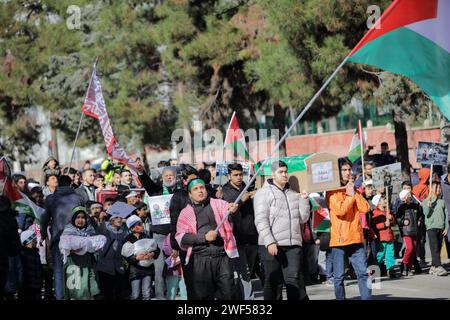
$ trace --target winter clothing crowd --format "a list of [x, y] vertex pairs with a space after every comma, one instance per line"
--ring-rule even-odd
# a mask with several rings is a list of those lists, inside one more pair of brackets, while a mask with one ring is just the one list
[[[288, 165], [282, 161], [274, 161], [271, 165], [272, 176], [257, 190], [251, 186], [235, 204], [245, 186], [243, 166], [238, 163], [228, 164], [228, 182], [223, 185], [212, 184], [211, 168], [177, 164], [175, 159], [159, 164], [162, 176], [155, 178], [138, 163], [136, 175], [125, 167], [107, 159], [96, 172], [88, 163], [79, 171], [72, 168], [61, 169], [56, 159], [51, 158], [44, 164], [41, 182], [16, 174], [12, 175], [15, 187], [46, 211], [38, 218], [13, 210], [11, 201], [5, 196], [0, 197], [0, 299], [39, 300], [65, 299], [148, 300], [204, 300], [255, 299], [253, 279], [260, 278], [265, 300], [282, 300], [284, 288], [288, 300], [308, 300], [307, 285], [318, 284], [334, 286], [336, 299], [345, 299], [345, 280], [357, 278], [361, 299], [371, 299], [370, 278], [377, 276], [368, 271], [371, 264], [379, 266], [383, 275], [393, 278], [421, 273], [428, 267], [425, 257], [425, 246], [428, 241], [432, 259], [429, 274], [435, 276], [448, 275], [441, 261], [442, 243], [450, 252], [449, 237], [450, 175], [430, 178], [430, 168], [420, 169], [417, 181], [403, 181], [398, 196], [391, 193], [389, 188], [374, 189], [371, 171], [373, 167], [395, 162], [385, 153], [364, 162], [364, 178], [360, 167], [345, 158], [339, 158], [341, 189], [319, 193], [295, 192], [289, 185]], [[145, 197], [172, 195], [170, 202], [170, 219], [154, 222]], [[316, 210], [329, 211], [329, 230], [316, 230], [313, 221]], [[98, 201], [98, 194], [103, 191], [115, 191], [117, 195]]]

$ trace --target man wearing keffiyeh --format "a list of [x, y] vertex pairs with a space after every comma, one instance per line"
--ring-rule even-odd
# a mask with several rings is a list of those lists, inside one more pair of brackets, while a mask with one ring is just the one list
[[188, 184], [190, 203], [181, 212], [177, 224], [176, 238], [182, 250], [187, 251], [186, 264], [191, 276], [192, 286], [187, 286], [189, 300], [212, 300], [216, 298], [220, 300], [231, 300], [232, 292], [233, 275], [230, 258], [238, 258], [238, 253], [235, 239], [233, 235], [231, 219], [226, 220], [217, 233], [215, 229], [227, 211], [235, 213], [239, 207], [235, 204], [218, 199], [209, 198], [204, 181], [200, 179], [193, 179]]

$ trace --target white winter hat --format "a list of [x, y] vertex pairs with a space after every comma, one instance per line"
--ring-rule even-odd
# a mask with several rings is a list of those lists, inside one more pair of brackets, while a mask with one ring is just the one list
[[320, 198], [320, 194], [316, 193], [311, 193], [310, 195], [309, 193], [309, 198]]
[[408, 196], [411, 192], [410, 190], [403, 190], [399, 193], [399, 197], [401, 201], [405, 201]]
[[34, 231], [32, 230], [25, 230], [27, 231], [23, 231], [20, 235], [20, 240], [22, 244], [22, 245], [26, 245], [35, 239], [36, 239], [36, 235]]
[[373, 180], [371, 179], [370, 180], [366, 180], [364, 183], [363, 181], [363, 185], [366, 186], [373, 185]]
[[134, 191], [130, 192], [125, 198], [135, 197], [139, 196], [137, 195], [139, 194]]
[[131, 215], [126, 221], [127, 228], [130, 229], [137, 223], [142, 221], [139, 217], [135, 215]]
[[379, 203], [382, 197], [382, 195], [375, 195], [372, 199], [372, 201], [371, 199], [373, 205], [378, 206]]

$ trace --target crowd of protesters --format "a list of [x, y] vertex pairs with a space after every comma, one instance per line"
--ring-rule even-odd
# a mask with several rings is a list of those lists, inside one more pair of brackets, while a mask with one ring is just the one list
[[[57, 159], [51, 157], [43, 164], [41, 182], [19, 173], [12, 176], [14, 186], [44, 211], [40, 218], [14, 209], [10, 200], [2, 194], [0, 202], [0, 299], [39, 300], [67, 299], [84, 300], [96, 299], [171, 300], [254, 299], [254, 278], [262, 282], [264, 300], [282, 300], [284, 287], [288, 300], [308, 300], [307, 285], [317, 284], [334, 286], [336, 300], [345, 299], [345, 280], [357, 279], [361, 299], [371, 299], [370, 278], [375, 276], [367, 270], [370, 265], [380, 266], [381, 275], [390, 278], [407, 277], [426, 271], [432, 276], [446, 276], [447, 272], [441, 261], [442, 244], [450, 251], [449, 238], [450, 176], [435, 174], [430, 178], [430, 168], [422, 168], [401, 184], [399, 195], [389, 194], [389, 188], [374, 189], [371, 169], [397, 161], [389, 153], [388, 144], [382, 143], [382, 153], [372, 156], [366, 151], [363, 177], [361, 165], [344, 158], [339, 159], [341, 189], [319, 193], [296, 192], [289, 186], [288, 165], [279, 159], [271, 164], [271, 176], [258, 191], [252, 186], [234, 203], [245, 187], [243, 166], [238, 163], [228, 164], [228, 181], [222, 186], [215, 181], [214, 164], [195, 165], [177, 164], [177, 159], [159, 162], [160, 176], [156, 178], [138, 160], [137, 173], [107, 158], [96, 171], [88, 162], [79, 170], [60, 167]], [[170, 202], [170, 220], [154, 224], [145, 197], [172, 195]], [[330, 229], [317, 231], [312, 223], [314, 213], [318, 208], [329, 210]], [[425, 248], [427, 241], [431, 255], [431, 265], [426, 261]], [[128, 208], [126, 212], [109, 211], [118, 204]], [[99, 199], [102, 192], [112, 192], [113, 196]]]

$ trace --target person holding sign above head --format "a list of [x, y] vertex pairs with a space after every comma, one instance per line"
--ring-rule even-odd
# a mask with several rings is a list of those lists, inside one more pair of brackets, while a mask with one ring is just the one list
[[351, 170], [352, 164], [348, 158], [340, 158], [339, 161], [341, 184], [345, 188], [327, 192], [326, 197], [327, 204], [330, 211], [331, 229], [331, 233], [330, 246], [332, 249], [335, 293], [336, 299], [341, 300], [345, 299], [345, 290], [344, 286], [345, 270], [345, 258], [348, 257], [357, 275], [358, 283], [361, 299], [366, 300], [371, 299], [371, 290], [368, 284], [367, 263], [363, 244], [364, 238], [360, 216], [366, 214], [370, 209], [368, 202], [355, 189]]
[[288, 300], [308, 300], [302, 269], [303, 262], [302, 237], [302, 225], [308, 221], [310, 214], [310, 206], [307, 193], [303, 191], [301, 195], [290, 189], [288, 182], [288, 168], [285, 162], [278, 160], [271, 164], [271, 170], [273, 178], [266, 181], [261, 189], [256, 192], [254, 200], [255, 222], [259, 237], [258, 241], [260, 257], [264, 267], [265, 280], [264, 285], [264, 300], [279, 300], [282, 296], [282, 279], [284, 278]]
[[182, 250], [187, 251], [185, 274], [189, 273], [192, 284], [187, 287], [188, 300], [212, 300], [216, 298], [220, 300], [229, 300], [232, 296], [233, 275], [231, 259], [238, 257], [238, 251], [232, 228], [231, 216], [222, 224], [218, 231], [215, 230], [228, 211], [233, 214], [238, 210], [237, 204], [231, 203], [218, 199], [210, 198], [205, 187], [205, 182], [198, 178], [189, 181], [187, 186], [190, 199], [189, 203], [180, 213], [178, 218], [175, 237]]

